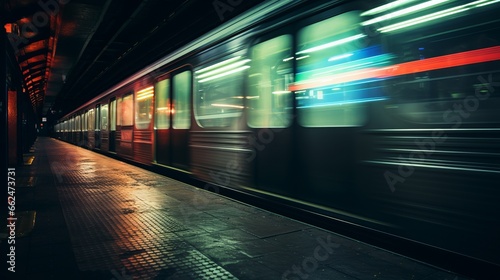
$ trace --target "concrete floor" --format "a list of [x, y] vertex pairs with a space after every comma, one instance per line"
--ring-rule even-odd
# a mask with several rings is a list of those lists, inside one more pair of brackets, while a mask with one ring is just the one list
[[[260, 279], [390, 279], [461, 280], [465, 278], [303, 223], [225, 198], [180, 182], [60, 141], [48, 138], [39, 138], [36, 144], [35, 159], [31, 166], [17, 168], [17, 212], [36, 211], [36, 222], [32, 231], [16, 240], [16, 273], [8, 272], [7, 267], [3, 270], [10, 279], [117, 279]], [[4, 253], [9, 247], [3, 238], [0, 245]]]

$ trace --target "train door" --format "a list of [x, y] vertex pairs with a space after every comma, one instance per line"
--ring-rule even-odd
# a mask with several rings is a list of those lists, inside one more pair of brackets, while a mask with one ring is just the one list
[[117, 107], [117, 116], [116, 139], [116, 150], [119, 155], [131, 158], [133, 157], [133, 131], [134, 112], [133, 108], [134, 104], [133, 100], [133, 93], [129, 93], [118, 99]]
[[82, 147], [87, 147], [88, 145], [88, 132], [87, 134], [88, 126], [88, 111], [85, 111], [82, 115]]
[[[388, 65], [390, 57], [384, 54], [377, 40], [361, 40], [367, 36], [359, 31], [360, 11], [350, 11], [332, 17], [328, 12], [318, 17], [319, 22], [309, 18], [298, 31], [296, 38], [296, 70], [295, 83], [289, 88], [295, 93], [297, 122], [296, 150], [298, 154], [298, 167], [301, 172], [301, 197], [309, 201], [353, 213], [368, 212], [364, 196], [356, 182], [359, 175], [359, 156], [369, 143], [360, 143], [360, 131], [369, 121], [368, 114], [372, 105], [385, 99], [379, 78], [366, 78], [372, 67], [382, 67]], [[337, 26], [333, 30], [330, 26]]]
[[105, 103], [101, 105], [100, 114], [100, 132], [101, 142], [100, 140], [101, 145], [100, 149], [107, 151], [109, 148], [109, 124], [108, 111], [109, 105]]
[[73, 143], [74, 135], [74, 117], [72, 116], [69, 120], [69, 137], [68, 142]]
[[75, 120], [75, 124], [74, 140], [74, 144], [78, 145], [79, 139], [80, 120], [80, 115], [78, 114], [74, 116]]
[[94, 118], [95, 124], [94, 134], [95, 142], [95, 148], [97, 149], [101, 149], [101, 105], [99, 104], [96, 105], [95, 114], [95, 120]]
[[155, 150], [155, 159], [156, 163], [170, 166], [171, 162], [170, 160], [171, 156], [170, 129], [171, 125], [170, 121], [172, 113], [171, 112], [172, 107], [170, 103], [170, 77], [168, 77], [155, 84], [155, 125], [154, 127], [156, 143]]
[[110, 152], [114, 152], [116, 151], [116, 147], [115, 143], [116, 139], [116, 124], [117, 112], [116, 97], [112, 97], [110, 101], [109, 108], [109, 150]]
[[88, 128], [86, 132], [88, 136], [88, 141], [87, 146], [89, 149], [93, 149], [95, 146], [95, 109], [93, 108], [88, 110]]
[[133, 140], [134, 156], [134, 160], [146, 164], [151, 164], [153, 160], [153, 121], [152, 123], [153, 115], [153, 109], [154, 87], [150, 86], [136, 92], [135, 97], [135, 104], [134, 108], [135, 112], [135, 120]]
[[286, 195], [294, 195], [294, 177], [296, 173], [293, 169], [296, 164], [292, 147], [294, 139], [292, 125], [293, 117], [293, 97], [287, 86], [293, 82], [293, 37], [287, 32], [281, 31], [259, 38], [258, 42], [251, 47], [250, 54], [251, 60], [248, 77], [246, 104], [248, 109], [247, 122], [252, 131], [249, 142], [251, 153], [247, 159], [255, 169], [255, 185], [260, 189]]
[[156, 145], [155, 154], [155, 159], [156, 163], [187, 170], [189, 166], [189, 130], [191, 126], [191, 105], [192, 75], [190, 70], [185, 70], [173, 74], [155, 84], [156, 97], [155, 110], [156, 115], [155, 122]]

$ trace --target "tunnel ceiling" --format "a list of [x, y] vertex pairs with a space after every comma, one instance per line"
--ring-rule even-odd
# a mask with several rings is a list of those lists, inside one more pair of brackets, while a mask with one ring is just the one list
[[118, 0], [2, 0], [3, 10], [1, 16], [2, 23], [5, 27], [24, 80], [25, 89], [38, 115], [57, 118], [69, 112], [135, 72], [193, 39], [263, 1], [259, 0], [234, 1], [226, 0], [132, 0], [128, 1]]

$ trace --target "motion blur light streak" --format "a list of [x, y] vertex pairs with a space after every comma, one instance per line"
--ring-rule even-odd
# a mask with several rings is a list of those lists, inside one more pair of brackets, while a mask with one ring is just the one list
[[137, 101], [146, 99], [150, 98], [154, 96], [154, 87], [150, 87], [146, 88], [137, 92], [136, 101], [137, 99]]
[[251, 67], [247, 65], [248, 66], [243, 66], [229, 71], [224, 73], [223, 73], [200, 80], [197, 82], [201, 83], [215, 79], [216, 79], [232, 74], [242, 71]]
[[216, 79], [235, 73], [242, 71], [251, 67], [247, 65], [244, 65], [252, 60], [248, 59], [239, 60], [241, 56], [237, 56], [226, 60], [204, 68], [194, 72], [201, 75], [197, 75], [196, 78], [199, 79], [198, 83], [203, 83], [212, 80]]
[[388, 68], [385, 68], [386, 72], [384, 76], [386, 77], [410, 74], [426, 71], [436, 70], [446, 68], [455, 67], [491, 61], [500, 60], [500, 45], [492, 47], [458, 53], [409, 62], [398, 64]]
[[417, 1], [415, 0], [398, 0], [378, 7], [367, 11], [362, 13], [361, 16], [365, 16], [378, 14], [404, 5], [413, 2]]
[[364, 26], [383, 21], [399, 17], [413, 13], [417, 12], [424, 9], [449, 1], [450, 0], [432, 0], [434, 1], [430, 1], [414, 6], [413, 6], [384, 15], [367, 21], [360, 23]]
[[332, 57], [328, 59], [329, 62], [333, 61], [338, 60], [349, 57], [353, 55], [352, 53], [346, 53], [348, 54], [339, 55]]
[[210, 105], [216, 107], [220, 107], [233, 108], [242, 109], [245, 107], [243, 106], [238, 105], [226, 104], [218, 104], [214, 103]]
[[241, 56], [238, 56], [231, 58], [215, 64], [204, 68], [196, 71], [194, 72], [197, 74], [203, 73], [221, 66], [226, 65], [241, 58]]
[[[239, 61], [229, 65], [225, 66], [197, 76], [198, 79], [205, 78], [205, 77], [217, 74], [219, 74], [226, 71], [231, 70], [239, 66], [241, 66], [250, 61], [250, 59], [244, 59], [246, 60]], [[204, 70], [203, 68], [202, 70]]]
[[[412, 26], [417, 24], [426, 22], [426, 23], [430, 21], [448, 16], [466, 11], [471, 9], [480, 7], [498, 2], [498, 0], [491, 1], [485, 2], [488, 0], [479, 0], [466, 4], [447, 9], [437, 12], [408, 20], [394, 24], [376, 29], [383, 33], [389, 32], [401, 29]], [[365, 21], [362, 25], [367, 25]]]
[[329, 48], [336, 46], [354, 41], [361, 38], [362, 38], [367, 36], [363, 34], [358, 34], [353, 36], [352, 36], [341, 39], [331, 42], [318, 46], [314, 47], [301, 51], [297, 52], [296, 54], [310, 53]]
[[365, 79], [376, 78], [385, 78], [428, 71], [461, 66], [491, 61], [500, 60], [500, 45], [494, 47], [486, 48], [447, 55], [403, 63], [381, 68], [367, 68], [346, 73], [313, 80], [306, 80], [305, 82], [292, 84], [288, 87], [290, 91], [296, 91], [342, 83]]

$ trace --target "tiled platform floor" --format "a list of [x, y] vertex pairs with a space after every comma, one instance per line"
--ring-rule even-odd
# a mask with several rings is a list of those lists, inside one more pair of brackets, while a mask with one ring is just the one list
[[[37, 140], [34, 165], [17, 171], [22, 178], [36, 174], [35, 186], [19, 192], [23, 198], [19, 204], [20, 210], [37, 210], [36, 226], [29, 235], [18, 239], [16, 250], [16, 273], [7, 273], [8, 279], [59, 279], [117, 279], [156, 279], [160, 280], [187, 279], [393, 279], [457, 280], [465, 278], [308, 225], [207, 192], [174, 180], [72, 145], [49, 138], [41, 138]], [[6, 248], [6, 241], [2, 240], [2, 253]]]

